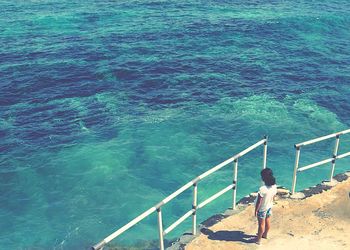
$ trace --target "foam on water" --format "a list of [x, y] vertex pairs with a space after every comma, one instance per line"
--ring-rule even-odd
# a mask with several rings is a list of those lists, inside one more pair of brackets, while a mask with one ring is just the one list
[[[269, 154], [269, 164], [275, 170], [279, 182], [285, 185], [290, 185], [294, 156], [293, 143], [345, 128], [335, 114], [307, 99], [287, 97], [280, 101], [268, 95], [254, 95], [240, 99], [227, 97], [210, 104], [188, 105], [189, 113], [175, 108], [152, 110], [143, 108], [140, 115], [127, 115], [120, 119], [111, 140], [103, 141], [96, 140], [99, 131], [84, 126], [81, 130], [84, 140], [73, 146], [53, 152], [40, 153], [25, 160], [29, 165], [26, 169], [17, 168], [15, 173], [6, 178], [2, 184], [8, 191], [3, 200], [10, 200], [5, 207], [3, 225], [11, 218], [12, 224], [7, 226], [6, 244], [11, 244], [10, 239], [17, 243], [22, 242], [23, 246], [52, 244], [57, 246], [68, 247], [80, 245], [88, 246], [89, 240], [104, 236], [117, 226], [121, 225], [156, 203], [165, 196], [210, 167], [240, 151], [266, 134], [270, 135]], [[239, 197], [257, 188], [258, 170], [261, 165], [261, 151], [251, 153], [257, 158], [241, 159], [239, 175], [243, 181], [239, 183]], [[207, 197], [231, 181], [231, 167], [228, 167], [214, 178], [209, 178], [200, 185], [200, 199]], [[166, 223], [173, 221], [190, 207], [191, 195], [183, 196], [170, 207], [165, 207]], [[221, 211], [230, 205], [230, 194], [199, 213], [200, 219], [204, 219], [212, 213]], [[150, 221], [149, 225], [145, 225], [130, 233], [128, 238], [143, 239], [157, 235], [149, 228], [155, 224]], [[67, 104], [83, 117], [89, 113], [80, 102], [72, 101]], [[300, 180], [299, 188], [322, 180], [322, 175], [327, 176], [326, 171], [313, 174], [313, 181]], [[111, 97], [103, 97], [108, 99], [107, 111], [112, 117], [117, 111], [118, 103]], [[308, 160], [314, 160], [319, 157], [319, 151], [309, 155]], [[23, 233], [31, 235], [30, 240], [23, 241]], [[187, 228], [183, 227], [175, 231], [178, 233]], [[16, 230], [23, 227], [29, 230]], [[80, 126], [82, 120], [76, 120]], [[188, 204], [187, 208], [182, 204]]]

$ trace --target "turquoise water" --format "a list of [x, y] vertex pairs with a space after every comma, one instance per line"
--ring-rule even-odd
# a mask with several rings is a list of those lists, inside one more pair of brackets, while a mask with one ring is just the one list
[[[350, 14], [350, 3], [346, 1], [146, 1], [4, 1], [0, 1], [0, 181], [0, 247], [12, 249], [86, 249], [129, 221], [196, 176], [261, 139], [265, 134], [269, 136], [269, 152], [268, 165], [274, 170], [279, 184], [290, 187], [295, 154], [293, 144], [350, 127]], [[238, 191], [239, 198], [258, 188], [262, 158], [262, 149], [258, 149], [240, 161]], [[157, 239], [156, 216], [152, 215], [120, 238], [116, 243], [130, 244], [142, 240]], [[199, 201], [203, 200], [232, 182], [232, 166], [228, 166], [199, 184]], [[191, 194], [189, 190], [163, 208], [165, 227], [191, 208]], [[335, 141], [331, 140], [302, 150], [301, 161], [303, 165], [329, 157]], [[325, 166], [300, 174], [297, 189], [313, 185], [328, 177], [330, 166]], [[231, 194], [228, 193], [198, 213], [200, 221], [231, 206]], [[340, 147], [341, 154], [350, 151], [350, 136], [343, 136]], [[336, 173], [349, 169], [350, 159], [343, 159], [337, 163]], [[191, 227], [189, 221], [166, 238], [172, 239]]]

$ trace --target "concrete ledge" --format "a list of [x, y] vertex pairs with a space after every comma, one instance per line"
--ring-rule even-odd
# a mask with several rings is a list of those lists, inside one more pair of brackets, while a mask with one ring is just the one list
[[[334, 176], [334, 181], [330, 182], [326, 182], [326, 181], [309, 188], [307, 188], [293, 195], [290, 195], [290, 191], [286, 188], [281, 186], [278, 187], [277, 200], [285, 200], [298, 199], [302, 200], [331, 189], [339, 183], [347, 180], [350, 176], [350, 170], [348, 172]], [[209, 218], [200, 224], [200, 231], [207, 230], [229, 216], [235, 214], [242, 212], [246, 208], [254, 203], [257, 193], [250, 193], [252, 194], [242, 198], [237, 204], [237, 210], [228, 209], [223, 213], [214, 215]], [[190, 241], [185, 243], [182, 239], [182, 236], [177, 240], [179, 248], [168, 248], [172, 250], [180, 249], [182, 250], [186, 248], [184, 247], [196, 237], [192, 237]], [[328, 215], [321, 212], [315, 211], [315, 214], [320, 217], [324, 217]], [[188, 237], [187, 240], [191, 238]], [[350, 199], [350, 192], [349, 197]]]
[[297, 192], [292, 195], [290, 195], [290, 198], [293, 199], [304, 199], [306, 197], [304, 193], [302, 192]]

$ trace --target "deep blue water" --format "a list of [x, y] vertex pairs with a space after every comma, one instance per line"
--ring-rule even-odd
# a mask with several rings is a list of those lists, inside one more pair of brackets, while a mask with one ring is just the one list
[[[107, 1], [13, 1], [1, 0], [0, 5], [0, 213], [0, 248], [17, 249], [84, 249], [97, 242], [196, 176], [261, 139], [265, 134], [269, 136], [269, 155], [268, 164], [275, 172], [279, 184], [290, 187], [295, 154], [293, 144], [350, 127], [350, 1], [303, 1]], [[240, 161], [238, 195], [241, 197], [258, 188], [262, 150], [256, 150]], [[202, 200], [232, 182], [232, 165], [199, 184], [199, 199]], [[154, 215], [115, 241], [130, 244], [142, 239], [157, 239], [156, 216]], [[187, 192], [163, 209], [165, 227], [191, 208], [191, 193]], [[334, 141], [332, 140], [304, 149], [301, 160], [304, 165], [331, 156]], [[301, 174], [298, 180], [298, 189], [315, 184], [328, 177], [330, 166], [324, 166]], [[198, 213], [199, 221], [232, 205], [229, 193]], [[350, 151], [350, 136], [343, 136], [340, 147], [341, 154]], [[350, 159], [343, 159], [337, 163], [336, 173], [349, 169]], [[189, 222], [170, 235], [170, 240], [191, 227]]]

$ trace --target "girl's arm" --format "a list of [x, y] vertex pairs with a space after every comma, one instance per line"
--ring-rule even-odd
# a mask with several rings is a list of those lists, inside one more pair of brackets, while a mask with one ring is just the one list
[[260, 194], [258, 194], [257, 200], [255, 208], [255, 216], [257, 216], [257, 214], [261, 205], [262, 197], [261, 198]]

